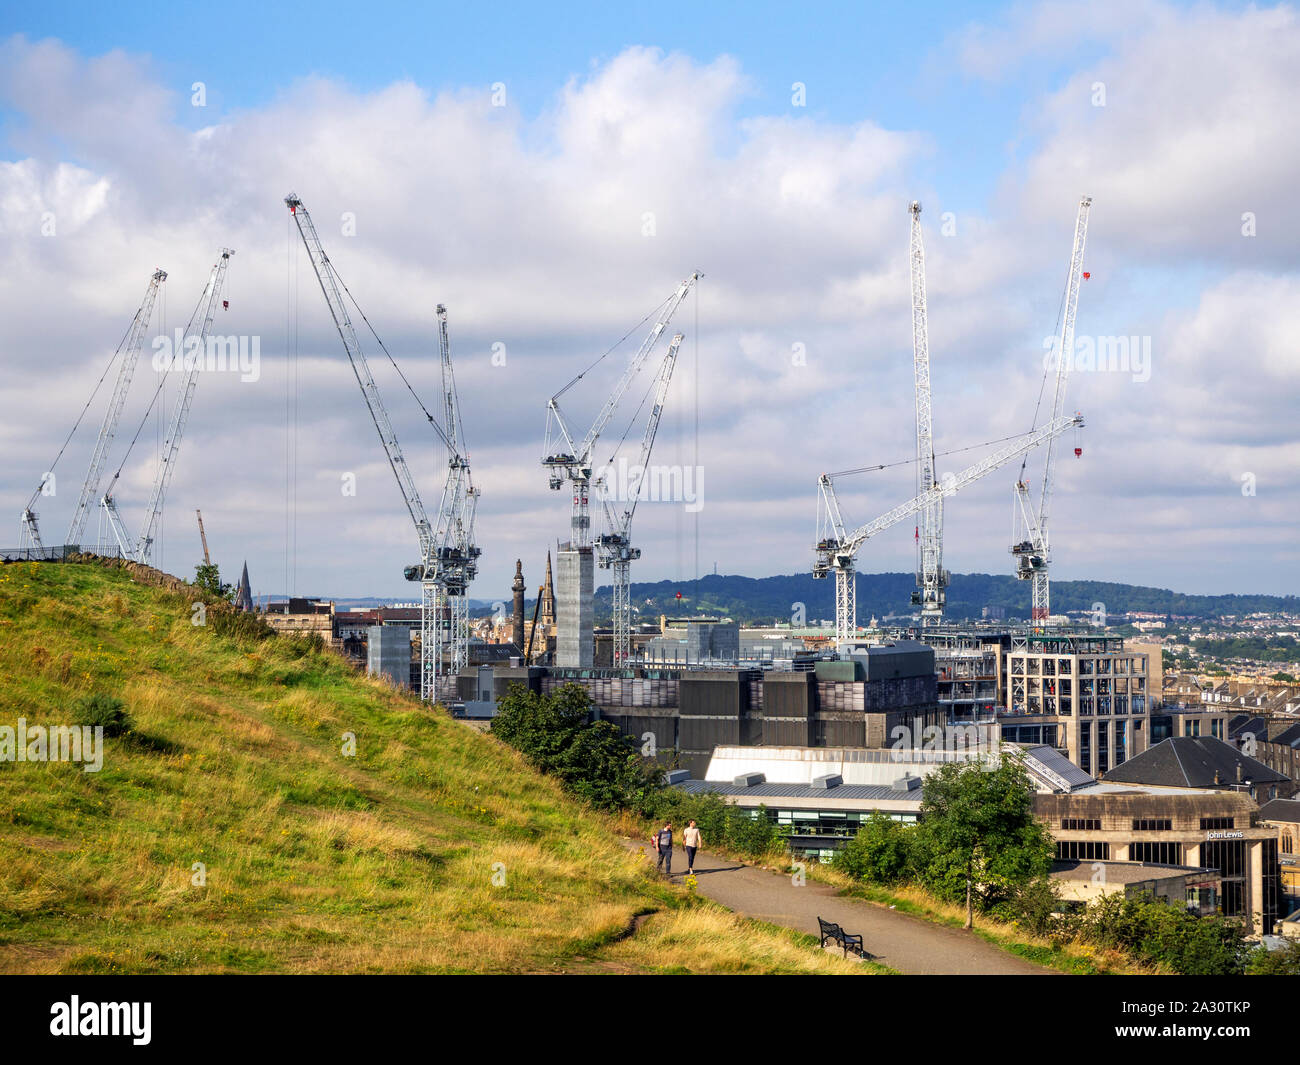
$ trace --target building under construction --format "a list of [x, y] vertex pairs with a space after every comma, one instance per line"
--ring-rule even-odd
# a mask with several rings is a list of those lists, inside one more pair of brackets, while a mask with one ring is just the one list
[[704, 771], [715, 748], [722, 745], [886, 748], [897, 742], [899, 728], [919, 741], [926, 729], [946, 724], [947, 716], [938, 703], [933, 649], [916, 642], [857, 649], [841, 661], [815, 661], [798, 670], [637, 668], [629, 669], [581, 669], [561, 667], [487, 666], [465, 670], [460, 677], [460, 694], [469, 716], [490, 716], [495, 703], [516, 683], [543, 694], [574, 682], [586, 690], [601, 719], [610, 721], [648, 753], [698, 774]]

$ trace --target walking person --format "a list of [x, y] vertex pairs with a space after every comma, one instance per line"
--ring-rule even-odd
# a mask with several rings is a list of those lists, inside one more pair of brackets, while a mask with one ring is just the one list
[[694, 875], [693, 866], [697, 850], [702, 846], [702, 835], [696, 824], [696, 820], [691, 820], [685, 830], [682, 837], [688, 865], [688, 875]]
[[666, 822], [663, 827], [655, 834], [655, 845], [658, 858], [656, 868], [662, 868], [667, 876], [671, 877], [672, 848], [673, 844], [671, 822]]

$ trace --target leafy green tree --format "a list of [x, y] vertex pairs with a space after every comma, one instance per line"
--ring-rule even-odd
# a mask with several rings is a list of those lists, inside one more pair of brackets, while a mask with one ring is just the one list
[[598, 807], [611, 810], [643, 805], [660, 780], [660, 770], [644, 762], [636, 746], [607, 721], [591, 721], [592, 704], [586, 691], [578, 684], [567, 684], [548, 694], [534, 692], [515, 684], [501, 700], [491, 726], [492, 733], [524, 754], [537, 769], [557, 777], [566, 789]]
[[233, 602], [235, 591], [232, 585], [222, 583], [220, 579], [219, 568], [216, 563], [199, 563], [196, 567], [195, 585], [216, 599]]
[[1033, 788], [1022, 766], [1006, 758], [993, 770], [976, 763], [947, 763], [926, 779], [916, 840], [916, 862], [923, 883], [941, 897], [956, 901], [964, 892], [966, 907], [966, 928], [972, 928], [976, 896], [986, 908], [1006, 898], [1013, 889], [1049, 873], [1054, 851], [1051, 835], [1033, 813]]

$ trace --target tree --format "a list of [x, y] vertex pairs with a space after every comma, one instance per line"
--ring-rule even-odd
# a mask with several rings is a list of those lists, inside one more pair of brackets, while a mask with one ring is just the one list
[[923, 882], [938, 895], [956, 900], [964, 891], [966, 906], [966, 929], [972, 928], [975, 896], [986, 907], [1003, 899], [1016, 888], [1049, 873], [1054, 851], [1051, 835], [1033, 813], [1033, 788], [1021, 764], [1005, 758], [994, 770], [979, 763], [947, 763], [926, 779], [921, 809], [922, 820], [916, 839], [916, 860]]
[[491, 726], [492, 733], [521, 752], [538, 770], [556, 776], [567, 790], [601, 808], [620, 809], [645, 803], [649, 793], [659, 786], [660, 770], [644, 763], [636, 746], [609, 722], [591, 720], [592, 705], [586, 691], [578, 684], [567, 684], [548, 694], [536, 693], [516, 683], [500, 701]]
[[228, 601], [233, 601], [235, 590], [232, 585], [222, 583], [220, 579], [219, 568], [216, 563], [198, 563], [196, 567], [195, 585], [217, 599]]

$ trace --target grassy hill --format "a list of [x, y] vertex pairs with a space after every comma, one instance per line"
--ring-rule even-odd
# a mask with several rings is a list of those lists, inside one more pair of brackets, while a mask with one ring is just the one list
[[[103, 768], [97, 774], [70, 763], [0, 762], [0, 972], [628, 971], [865, 972], [816, 948], [815, 940], [739, 918], [661, 882], [624, 847], [609, 821], [577, 805], [500, 742], [353, 671], [342, 660], [301, 640], [266, 636], [213, 609], [202, 627], [191, 624], [194, 588], [150, 586], [155, 572], [82, 564], [0, 565], [0, 725], [68, 724], [77, 699], [102, 691], [125, 701], [135, 731], [106, 741]], [[344, 733], [355, 734], [356, 756], [343, 755]]]

